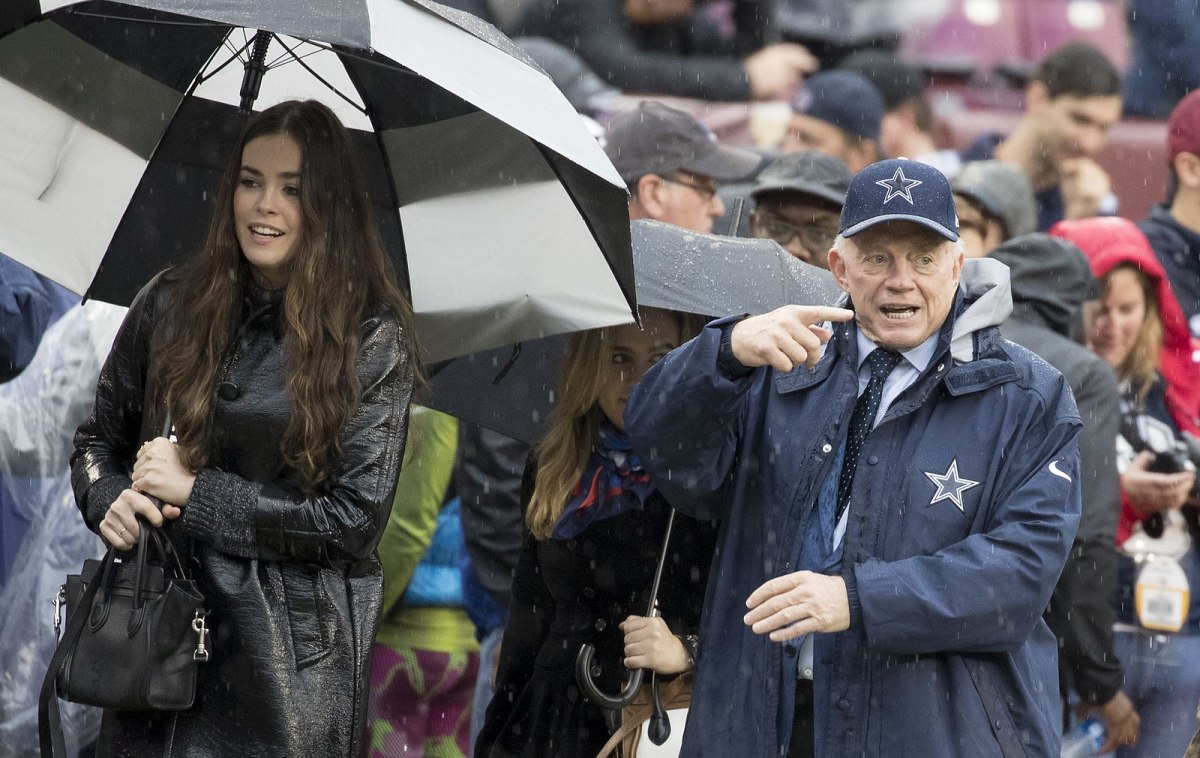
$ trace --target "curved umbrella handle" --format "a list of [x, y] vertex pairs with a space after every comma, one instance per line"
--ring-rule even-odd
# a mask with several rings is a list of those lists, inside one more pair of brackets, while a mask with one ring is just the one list
[[659, 686], [658, 675], [655, 671], [651, 677], [651, 701], [652, 709], [648, 727], [648, 735], [653, 745], [660, 746], [667, 741], [671, 733], [671, 727], [668, 715], [662, 704]]
[[601, 708], [612, 711], [618, 711], [632, 703], [640, 689], [644, 676], [644, 672], [641, 668], [631, 671], [619, 696], [613, 697], [600, 691], [593, 678], [592, 665], [596, 649], [591, 643], [583, 644], [577, 656], [575, 670], [577, 683], [589, 701]]

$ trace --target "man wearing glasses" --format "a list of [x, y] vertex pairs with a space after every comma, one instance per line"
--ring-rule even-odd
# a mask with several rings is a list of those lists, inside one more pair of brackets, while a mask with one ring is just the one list
[[712, 132], [690, 115], [657, 102], [643, 101], [632, 109], [616, 116], [607, 128], [605, 151], [630, 191], [629, 215], [631, 219], [655, 219], [701, 233], [712, 233], [714, 219], [725, 213], [725, 207], [717, 192], [720, 182], [739, 180], [749, 176], [757, 169], [761, 159], [754, 152], [721, 145]]
[[814, 150], [782, 155], [762, 170], [751, 192], [756, 205], [749, 218], [750, 235], [754, 237], [774, 240], [795, 257], [807, 263], [828, 269], [827, 255], [838, 233], [840, 215], [851, 176], [849, 169], [840, 159]]

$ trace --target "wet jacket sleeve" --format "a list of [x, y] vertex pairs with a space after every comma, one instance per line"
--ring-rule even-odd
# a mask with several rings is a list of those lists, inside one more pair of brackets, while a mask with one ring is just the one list
[[1047, 623], [1059, 642], [1060, 660], [1070, 674], [1072, 688], [1085, 703], [1103, 704], [1112, 698], [1123, 684], [1123, 669], [1115, 654], [1113, 628], [1116, 616], [1113, 600], [1117, 578], [1117, 555], [1112, 536], [1075, 541], [1045, 616]]
[[72, 485], [77, 503], [94, 532], [110, 506], [131, 483], [130, 474], [136, 451], [142, 439], [143, 407], [150, 336], [157, 306], [157, 277], [139, 292], [127, 312], [99, 375], [91, 414], [77, 429], [74, 439], [74, 451], [71, 458]]
[[367, 558], [376, 548], [391, 506], [404, 447], [414, 371], [403, 343], [400, 321], [393, 318], [379, 318], [364, 337], [357, 366], [362, 388], [362, 401], [342, 432], [343, 454], [331, 486], [319, 495], [308, 496], [281, 482], [258, 483], [231, 473], [209, 468], [200, 471], [176, 529], [231, 555], [269, 560], [304, 560], [322, 564]]
[[385, 617], [404, 594], [420, 560], [433, 541], [439, 513], [445, 499], [454, 465], [457, 442], [457, 421], [452, 417], [429, 408], [413, 407], [409, 421], [409, 436], [390, 514], [379, 545], [378, 552], [384, 573], [384, 590], [381, 614]]
[[552, 8], [554, 37], [583, 59], [596, 74], [613, 86], [625, 91], [658, 93], [710, 100], [743, 101], [751, 99], [749, 79], [740, 59], [715, 55], [689, 55], [683, 50], [659, 51], [641, 48], [622, 12], [622, 4], [617, 0], [559, 0]]
[[721, 520], [730, 498], [728, 493], [739, 447], [747, 391], [768, 380], [766, 369], [751, 371], [737, 364], [729, 347], [729, 332], [740, 317], [732, 317], [712, 322], [697, 337], [669, 354], [646, 373], [630, 397], [625, 414], [626, 427], [635, 447], [655, 483], [677, 510], [699, 519]]
[[1097, 361], [1071, 385], [1083, 424], [1079, 437], [1082, 503], [1079, 529], [1062, 575], [1044, 617], [1059, 643], [1060, 661], [1069, 673], [1073, 689], [1083, 701], [1095, 704], [1107, 702], [1122, 685], [1123, 672], [1115, 652], [1112, 626], [1116, 619], [1114, 598], [1117, 567], [1115, 536], [1120, 507], [1115, 440], [1120, 431], [1119, 391], [1116, 378], [1108, 367]]
[[989, 516], [983, 530], [934, 553], [888, 562], [872, 559], [854, 566], [847, 579], [852, 628], [861, 622], [870, 645], [879, 652], [902, 654], [946, 652], [1012, 652], [1021, 647], [1046, 608], [1065, 561], [1077, 527], [1080, 505], [1080, 467], [1076, 438], [1081, 424], [1063, 385], [1063, 393], [1016, 432], [1012, 452], [998, 474]]

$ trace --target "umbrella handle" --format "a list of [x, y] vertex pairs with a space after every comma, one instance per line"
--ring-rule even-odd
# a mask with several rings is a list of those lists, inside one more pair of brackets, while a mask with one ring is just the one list
[[651, 674], [651, 702], [652, 710], [648, 726], [648, 736], [654, 745], [662, 745], [670, 737], [671, 729], [669, 718], [662, 705], [657, 671]]
[[584, 694], [595, 706], [612, 711], [618, 711], [632, 703], [636, 696], [644, 678], [644, 672], [641, 668], [631, 671], [620, 694], [614, 698], [601, 691], [594, 681], [593, 664], [595, 649], [592, 644], [586, 643], [581, 647], [576, 659], [575, 671], [577, 683]]

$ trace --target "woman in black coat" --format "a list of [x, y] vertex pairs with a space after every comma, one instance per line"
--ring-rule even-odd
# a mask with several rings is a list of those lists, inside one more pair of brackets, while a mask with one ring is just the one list
[[538, 445], [525, 476], [522, 499], [528, 528], [513, 583], [510, 619], [501, 646], [496, 688], [475, 752], [478, 758], [595, 756], [611, 734], [602, 711], [584, 698], [575, 680], [575, 660], [583, 643], [595, 645], [599, 687], [610, 694], [620, 691], [626, 669], [646, 668], [670, 676], [694, 669], [695, 638], [715, 537], [714, 525], [676, 515], [658, 601], [659, 617], [643, 617], [670, 507], [645, 474], [624, 432], [623, 410], [629, 393], [647, 368], [684, 340], [686, 319], [677, 314], [647, 309], [643, 315], [644, 330], [632, 325], [585, 332], [573, 339], [564, 364], [560, 397], [544, 440]]
[[[211, 660], [200, 665], [195, 706], [179, 713], [106, 711], [101, 731], [100, 756], [358, 756], [365, 716], [367, 664], [381, 599], [382, 577], [375, 549], [389, 511], [403, 451], [414, 369], [410, 308], [395, 283], [347, 133], [330, 109], [313, 101], [277, 104], [253, 118], [227, 165], [206, 244], [188, 264], [160, 275], [137, 295], [100, 376], [93, 413], [77, 431], [71, 472], [77, 501], [89, 525], [119, 551], [137, 545], [140, 519], [166, 527], [176, 544], [189, 553], [209, 614]], [[177, 441], [158, 436], [169, 411]], [[163, 501], [161, 512], [147, 496]]]

